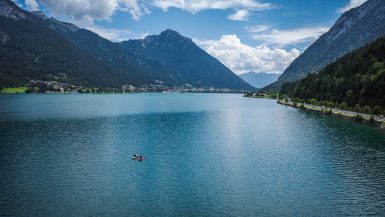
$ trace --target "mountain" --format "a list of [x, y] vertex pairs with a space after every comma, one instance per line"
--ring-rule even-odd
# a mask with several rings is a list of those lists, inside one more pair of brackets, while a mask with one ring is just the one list
[[248, 72], [240, 75], [239, 75], [242, 79], [253, 86], [257, 88], [261, 88], [274, 82], [277, 81], [278, 77], [280, 76], [279, 74], [263, 73]]
[[130, 84], [136, 86], [154, 84], [163, 84], [169, 86], [188, 84], [198, 86], [237, 89], [252, 89], [252, 87], [233, 73], [221, 63], [194, 44], [191, 40], [172, 30], [166, 30], [159, 35], [149, 36], [142, 40], [132, 40], [120, 43], [115, 43], [103, 38], [91, 31], [80, 28], [73, 24], [59, 21], [53, 18], [49, 18], [40, 12], [29, 12], [23, 10], [10, 0], [0, 0], [0, 86], [14, 86], [27, 84], [32, 80], [38, 80], [57, 81], [90, 87], [114, 87], [118, 88], [125, 84]]
[[189, 84], [195, 86], [210, 86], [222, 88], [241, 89], [253, 89], [253, 87], [246, 83], [220, 62], [200, 48], [189, 38], [183, 36], [179, 33], [173, 30], [168, 29], [158, 35], [154, 35], [148, 36], [143, 39], [125, 41], [121, 43], [122, 47], [129, 53], [135, 56], [142, 61], [149, 60], [158, 63], [158, 65], [147, 67], [148, 71], [152, 74], [157, 75], [159, 80], [172, 84]]
[[324, 34], [308, 48], [296, 59], [295, 59], [279, 78], [278, 81], [262, 89], [278, 90], [283, 83], [289, 81], [294, 81], [302, 78], [308, 74], [318, 72], [328, 64], [334, 61], [339, 57], [377, 39], [378, 38], [385, 35], [385, 0], [368, 0], [367, 2], [356, 8], [354, 8], [346, 12], [342, 15], [328, 32]]
[[[0, 86], [14, 86], [28, 84], [30, 80], [53, 80], [77, 85], [92, 86], [118, 87], [123, 84], [141, 84], [141, 80], [137, 79], [134, 75], [142, 72], [141, 68], [137, 67], [133, 64], [127, 64], [124, 71], [109, 63], [95, 52], [87, 51], [84, 46], [80, 46], [74, 43], [76, 36], [79, 37], [88, 30], [82, 30], [70, 24], [58, 21], [52, 18], [41, 17], [41, 14], [32, 13], [22, 10], [14, 2], [7, 0], [2, 0], [0, 6], [0, 39], [1, 43], [0, 54]], [[113, 42], [105, 41], [114, 48], [110, 50], [106, 49], [105, 52], [111, 52], [122, 49], [115, 48]], [[102, 38], [94, 34], [94, 38]], [[125, 57], [124, 52], [121, 51], [122, 57]], [[96, 43], [93, 47], [100, 47]]]
[[378, 38], [378, 40], [340, 58], [327, 66], [317, 74], [311, 74], [301, 80], [290, 83], [284, 83], [280, 92], [294, 98], [309, 99], [314, 98], [320, 101], [330, 101], [334, 103], [345, 103], [351, 107], [358, 105], [361, 107], [367, 106], [376, 107], [374, 106], [385, 108], [385, 37]]

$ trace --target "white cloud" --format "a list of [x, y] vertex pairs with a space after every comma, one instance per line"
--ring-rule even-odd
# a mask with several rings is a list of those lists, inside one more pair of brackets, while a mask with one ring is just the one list
[[255, 33], [252, 37], [257, 40], [263, 41], [265, 43], [270, 44], [274, 44], [285, 45], [302, 43], [306, 42], [313, 41], [329, 30], [329, 27], [310, 27], [308, 28], [302, 28], [287, 30], [272, 29], [263, 31], [255, 31]]
[[264, 32], [272, 28], [270, 25], [255, 25], [257, 26], [245, 27], [246, 32], [251, 33], [255, 33]]
[[139, 39], [143, 39], [151, 34], [149, 32], [145, 32], [145, 33], [140, 34]]
[[135, 33], [133, 32], [129, 29], [124, 29], [108, 28], [100, 26], [94, 25], [90, 26], [84, 28], [87, 29], [91, 31], [96, 33], [104, 38], [114, 42], [119, 42], [134, 39], [143, 39], [150, 34], [149, 32], [141, 33]]
[[220, 9], [239, 8], [253, 10], [262, 10], [269, 9], [273, 6], [268, 3], [260, 3], [254, 0], [199, 0], [201, 1], [193, 0], [152, 0], [151, 3], [154, 6], [160, 8], [166, 12], [169, 8], [177, 8], [185, 10], [194, 13], [204, 10], [211, 9]]
[[96, 33], [104, 38], [108, 39], [114, 42], [119, 42], [133, 38], [129, 29], [123, 29], [107, 28], [93, 25], [85, 28]]
[[79, 24], [88, 24], [93, 23], [94, 20], [108, 20], [113, 16], [116, 11], [123, 11], [128, 12], [132, 15], [133, 19], [138, 20], [145, 14], [149, 13], [148, 9], [143, 5], [138, 4], [137, 0], [59, 0], [61, 1], [53, 0], [38, 0], [43, 5], [55, 16], [64, 17], [68, 17], [72, 19]]
[[249, 15], [250, 17], [250, 12], [248, 10], [242, 9], [244, 10], [240, 10], [235, 13], [228, 16], [227, 18], [231, 20], [240, 21], [244, 21], [248, 20]]
[[343, 6], [345, 7], [340, 8], [337, 10], [339, 13], [343, 13], [351, 9], [359, 6], [367, 1], [368, 0], [349, 0], [351, 1], [347, 4], [349, 5]]
[[26, 5], [28, 10], [33, 11], [38, 11], [40, 10], [39, 5], [36, 1], [37, 0], [25, 0], [25, 5]]
[[251, 71], [273, 73], [280, 73], [286, 69], [286, 67], [301, 53], [296, 49], [287, 50], [276, 48], [271, 48], [265, 44], [254, 47], [243, 44], [239, 38], [235, 35], [224, 35], [217, 41], [204, 41], [194, 40], [210, 54], [218, 59], [234, 72], [239, 74]]
[[[213, 9], [233, 9], [237, 11], [236, 13], [238, 17], [243, 14], [246, 18], [248, 11], [252, 11], [269, 9], [273, 6], [268, 3], [261, 3], [255, 0], [203, 0], [199, 1], [193, 0], [59, 0], [38, 0], [40, 4], [44, 5], [53, 16], [60, 17], [68, 17], [78, 24], [89, 24], [94, 22], [94, 20], [108, 20], [118, 11], [129, 12], [134, 20], [138, 20], [143, 16], [150, 13], [148, 6], [156, 7], [166, 11], [170, 8], [176, 8], [194, 13], [204, 10]], [[25, 0], [28, 4], [30, 8], [37, 8], [36, 0]]]

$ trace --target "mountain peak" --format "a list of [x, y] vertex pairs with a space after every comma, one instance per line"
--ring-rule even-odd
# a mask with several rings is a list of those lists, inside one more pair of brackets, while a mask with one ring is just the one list
[[178, 32], [174, 30], [167, 28], [167, 29], [160, 33], [160, 35], [177, 36], [181, 36], [182, 35]]
[[170, 29], [166, 29], [166, 30], [160, 33], [159, 36], [159, 37], [163, 38], [172, 39], [176, 39], [180, 38], [184, 39], [188, 39], [188, 38], [182, 35], [178, 32], [174, 30]]
[[174, 30], [168, 29], [166, 29], [158, 35], [152, 35], [146, 36], [143, 40], [139, 40], [141, 43], [143, 47], [151, 46], [152, 47], [164, 46], [168, 47], [172, 47], [173, 45], [178, 46], [182, 44], [186, 47], [186, 45], [191, 45], [192, 40], [189, 38], [182, 35], [178, 32]]
[[257, 88], [260, 88], [272, 83], [273, 82], [274, 82], [278, 79], [279, 75], [280, 74], [271, 74], [263, 72], [261, 72], [257, 73], [252, 71], [250, 72], [244, 73], [240, 75], [239, 76], [245, 81], [253, 86]]
[[13, 1], [9, 0], [2, 0], [0, 3], [0, 16], [3, 16], [17, 20], [23, 19], [26, 18], [26, 15], [23, 10], [18, 7]]

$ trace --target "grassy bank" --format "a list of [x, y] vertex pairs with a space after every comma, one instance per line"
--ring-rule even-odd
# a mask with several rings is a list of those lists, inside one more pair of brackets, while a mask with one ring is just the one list
[[382, 129], [385, 129], [385, 117], [384, 117], [380, 115], [374, 115], [344, 110], [335, 108], [331, 108], [322, 106], [313, 105], [305, 103], [298, 103], [290, 101], [282, 100], [278, 100], [277, 103], [297, 108], [305, 109], [315, 111], [326, 114], [334, 115], [340, 117], [346, 118], [354, 120], [361, 122], [365, 122], [378, 124]]
[[21, 93], [25, 93], [28, 88], [29, 87], [13, 87], [11, 88], [3, 88], [0, 92], [0, 93], [9, 94]]

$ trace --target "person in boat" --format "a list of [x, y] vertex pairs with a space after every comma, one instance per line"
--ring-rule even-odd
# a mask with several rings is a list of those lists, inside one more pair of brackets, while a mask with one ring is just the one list
[[133, 155], [132, 159], [141, 161], [145, 159], [144, 158], [142, 155], [137, 154], [133, 154]]

